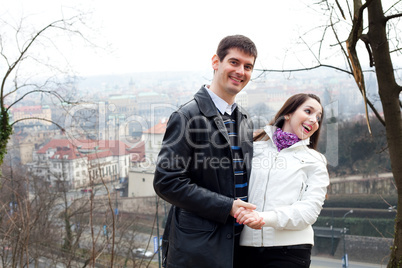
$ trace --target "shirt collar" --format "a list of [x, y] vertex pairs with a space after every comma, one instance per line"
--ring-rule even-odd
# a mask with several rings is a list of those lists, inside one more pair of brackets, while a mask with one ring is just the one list
[[230, 105], [225, 101], [209, 89], [207, 85], [204, 85], [204, 86], [209, 94], [213, 102], [221, 114], [224, 114], [225, 112], [230, 115], [231, 115], [237, 106], [237, 105], [238, 104], [234, 103], [231, 105]]

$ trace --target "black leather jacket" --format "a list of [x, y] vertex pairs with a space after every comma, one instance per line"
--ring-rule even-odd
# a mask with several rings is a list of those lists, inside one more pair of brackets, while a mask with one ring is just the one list
[[[172, 114], [168, 122], [162, 148], [159, 154], [154, 179], [154, 189], [158, 195], [173, 204], [165, 230], [164, 239], [169, 241], [169, 247], [167, 252], [167, 245], [163, 244], [163, 252], [167, 254], [165, 262], [168, 268], [173, 267], [189, 268], [200, 267], [216, 268], [221, 267], [233, 267], [233, 243], [234, 219], [229, 215], [234, 199], [235, 190], [231, 151], [227, 130], [217, 109], [205, 88], [203, 87], [195, 94], [194, 99], [185, 104]], [[238, 133], [247, 170], [248, 178], [251, 172], [252, 148], [252, 122], [239, 106], [236, 110], [239, 129]]]

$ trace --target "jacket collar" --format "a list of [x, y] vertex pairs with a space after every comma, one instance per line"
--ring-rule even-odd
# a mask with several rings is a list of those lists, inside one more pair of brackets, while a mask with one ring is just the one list
[[207, 91], [204, 87], [203, 85], [200, 90], [194, 95], [194, 99], [195, 99], [202, 114], [203, 113], [206, 117], [210, 117], [217, 116], [218, 112], [218, 111]]
[[[200, 111], [207, 117], [219, 116], [218, 115], [219, 113], [217, 108], [213, 102], [210, 96], [205, 87], [206, 86], [202, 86], [200, 90], [194, 95], [194, 98], [198, 104]], [[247, 118], [248, 117], [246, 112], [241, 108], [237, 104], [237, 108], [242, 115]]]

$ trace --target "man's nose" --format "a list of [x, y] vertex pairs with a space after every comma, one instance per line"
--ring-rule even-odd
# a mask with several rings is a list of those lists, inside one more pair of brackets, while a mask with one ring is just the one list
[[238, 65], [240, 66], [236, 69], [236, 73], [243, 75], [244, 75], [244, 71], [245, 69], [243, 65]]

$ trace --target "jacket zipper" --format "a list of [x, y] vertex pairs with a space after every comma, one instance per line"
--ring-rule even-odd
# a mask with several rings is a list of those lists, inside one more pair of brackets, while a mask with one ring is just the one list
[[[264, 195], [264, 199], [262, 209], [262, 213], [265, 209], [266, 197], [268, 185], [269, 181], [270, 173], [272, 169], [272, 168], [275, 164], [277, 159], [280, 152], [277, 152], [274, 158], [274, 160], [268, 172], [267, 181], [266, 187]], [[264, 245], [263, 238], [264, 240], [263, 229], [262, 227], [261, 232], [261, 247], [265, 246]]]

